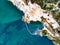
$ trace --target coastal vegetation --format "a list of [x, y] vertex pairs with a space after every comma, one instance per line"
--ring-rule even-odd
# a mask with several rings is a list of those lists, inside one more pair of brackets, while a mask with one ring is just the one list
[[59, 38], [55, 38], [53, 41], [57, 44], [59, 44], [60, 45], [60, 39]]
[[60, 26], [60, 12], [57, 10], [53, 10], [51, 11], [53, 15], [53, 16], [55, 19], [59, 24]]
[[52, 5], [44, 7], [49, 10], [52, 10], [54, 7], [54, 5]]
[[28, 5], [28, 0], [23, 0], [26, 5]]
[[57, 29], [59, 34], [60, 34], [60, 27], [57, 28], [59, 29]]
[[45, 30], [42, 31], [43, 35], [45, 35], [49, 33]]
[[34, 2], [39, 4], [41, 3], [45, 4], [43, 3], [55, 3], [59, 0], [30, 0], [33, 2], [34, 4]]
[[60, 2], [58, 5], [59, 9], [60, 7]]
[[[57, 3], [59, 1], [57, 0], [31, 0], [32, 3], [36, 3], [41, 6], [42, 9], [45, 9], [46, 8], [46, 4], [49, 3]], [[54, 7], [52, 5], [49, 7], [47, 8], [51, 9]], [[59, 5], [60, 5], [60, 4], [59, 3]]]

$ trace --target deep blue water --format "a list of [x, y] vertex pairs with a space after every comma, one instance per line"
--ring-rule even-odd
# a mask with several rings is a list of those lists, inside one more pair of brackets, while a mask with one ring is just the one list
[[[9, 2], [6, 0], [0, 0], [0, 45], [55, 45], [51, 42], [53, 41], [51, 41], [46, 37], [41, 37], [37, 35], [38, 36], [30, 35], [26, 28], [25, 24], [26, 23], [21, 20], [23, 13], [24, 12], [20, 11], [14, 6]], [[33, 29], [37, 30], [35, 28], [39, 27], [37, 26], [38, 27], [33, 27], [33, 28], [29, 25], [31, 28], [29, 28], [35, 30]], [[33, 23], [33, 25], [34, 25], [34, 24]]]
[[30, 24], [27, 24], [28, 27], [31, 33], [36, 33], [34, 32], [38, 31], [38, 27], [41, 31], [44, 27], [44, 26], [41, 22], [37, 21], [36, 22], [32, 21], [31, 20]]

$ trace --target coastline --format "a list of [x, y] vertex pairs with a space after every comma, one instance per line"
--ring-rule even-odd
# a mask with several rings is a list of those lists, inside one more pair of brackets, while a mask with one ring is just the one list
[[[17, 5], [17, 0], [15, 5], [15, 3], [14, 0], [13, 1], [12, 0], [9, 0], [12, 1], [13, 4], [18, 7], [17, 7], [19, 10], [22, 10], [26, 14], [23, 16], [23, 19], [25, 22], [30, 23], [30, 21], [39, 21], [42, 22], [44, 24], [44, 29], [43, 30], [46, 30], [49, 33], [46, 36], [51, 40], [55, 39], [57, 37], [59, 38], [60, 36], [59, 33], [56, 31], [56, 34], [55, 34], [55, 31], [52, 30], [56, 30], [56, 28], [58, 28], [59, 27], [59, 24], [55, 21], [55, 19], [51, 16], [51, 12], [49, 16], [49, 18], [47, 18], [48, 13], [47, 14], [43, 13], [45, 10], [41, 9], [40, 6], [37, 5], [37, 4], [31, 4], [31, 2], [29, 2], [29, 4], [30, 6], [28, 6], [24, 4], [23, 1], [22, 4], [24, 4], [27, 8], [25, 8], [23, 9], [24, 6], [23, 7], [19, 7], [19, 5], [20, 3]], [[52, 23], [55, 23], [51, 25], [53, 26], [53, 28], [50, 26], [51, 24], [50, 24], [50, 21], [46, 19], [53, 19], [51, 20], [52, 21]], [[36, 10], [33, 9], [33, 10], [31, 10], [31, 12], [29, 11], [30, 8], [35, 8]], [[45, 19], [46, 18], [45, 22], [44, 20], [42, 21], [40, 17], [42, 17], [42, 19]], [[43, 14], [39, 16], [39, 14]], [[34, 11], [36, 11], [35, 13]], [[29, 15], [27, 16], [27, 14]], [[55, 24], [57, 25], [55, 26]], [[36, 9], [35, 6], [36, 6]], [[20, 2], [18, 1], [18, 2]], [[33, 6], [31, 7], [31, 6]], [[35, 10], [33, 11], [33, 10]], [[36, 13], [36, 12], [38, 12]], [[38, 13], [38, 15], [37, 14]], [[43, 17], [45, 17], [43, 18]], [[58, 34], [56, 35], [56, 34]], [[30, 7], [30, 8], [29, 7]], [[41, 12], [41, 13], [40, 12]], [[33, 15], [33, 16], [32, 16]], [[45, 16], [44, 16], [45, 15]], [[42, 17], [43, 16], [43, 17]], [[36, 18], [37, 17], [37, 18]], [[57, 26], [57, 27], [56, 27]], [[50, 35], [50, 36], [49, 36]]]

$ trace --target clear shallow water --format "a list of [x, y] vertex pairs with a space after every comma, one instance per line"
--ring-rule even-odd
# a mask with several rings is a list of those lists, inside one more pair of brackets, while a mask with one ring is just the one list
[[[17, 8], [12, 5], [11, 6], [11, 2], [10, 4], [7, 0], [0, 0], [0, 45], [53, 45], [53, 44], [47, 37], [33, 36], [29, 34], [27, 30], [24, 22], [22, 20], [21, 22], [21, 18], [23, 14], [23, 13], [17, 9]], [[34, 29], [34, 28], [33, 27], [33, 29]]]

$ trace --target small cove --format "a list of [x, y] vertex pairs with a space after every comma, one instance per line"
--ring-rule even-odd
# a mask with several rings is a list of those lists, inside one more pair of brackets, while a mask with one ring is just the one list
[[[47, 37], [40, 37], [40, 36], [30, 35], [29, 32], [27, 31], [25, 24], [21, 19], [24, 14], [23, 14], [23, 12], [18, 10], [16, 7], [13, 6], [13, 4], [9, 2], [8, 2], [8, 0], [0, 0], [0, 45], [55, 45], [52, 43], [52, 41], [47, 38]], [[35, 27], [33, 27], [33, 31], [35, 29]], [[30, 28], [31, 30], [32, 28]], [[32, 23], [34, 25], [33, 23]], [[31, 27], [31, 26], [30, 26]]]

